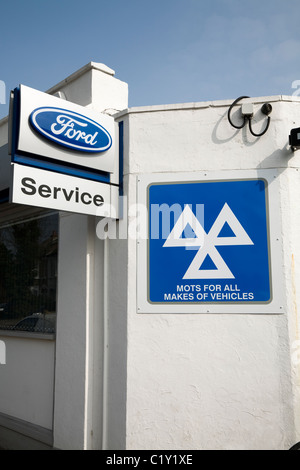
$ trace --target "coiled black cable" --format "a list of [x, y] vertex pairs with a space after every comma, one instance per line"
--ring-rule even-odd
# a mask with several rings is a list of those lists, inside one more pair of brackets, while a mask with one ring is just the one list
[[299, 442], [293, 446], [289, 449], [290, 451], [299, 450], [300, 450], [300, 442]]
[[243, 99], [248, 98], [250, 98], [247, 96], [242, 96], [238, 98], [233, 102], [228, 111], [228, 120], [233, 127], [237, 129], [242, 129], [245, 125], [248, 117], [244, 116], [243, 124], [239, 126], [236, 125], [232, 122], [231, 117], [231, 113], [233, 108], [237, 103]]
[[243, 124], [239, 125], [234, 124], [231, 118], [231, 114], [233, 107], [243, 99], [250, 98], [247, 96], [242, 96], [238, 98], [231, 104], [231, 105], [228, 111], [228, 120], [231, 125], [235, 128], [238, 129], [242, 129], [246, 124], [248, 119], [249, 123], [249, 129], [252, 135], [256, 137], [260, 137], [264, 135], [268, 130], [270, 125], [271, 117], [267, 115], [270, 114], [272, 110], [272, 105], [268, 104], [263, 105], [262, 110], [263, 113], [268, 116], [267, 124], [265, 129], [260, 133], [257, 133], [253, 131], [252, 124], [252, 116], [243, 116]]
[[271, 119], [269, 115], [268, 118], [268, 119], [266, 127], [264, 131], [258, 134], [253, 131], [252, 126], [251, 119], [249, 119], [249, 128], [252, 135], [256, 137], [259, 137], [263, 135], [268, 131], [270, 124]]

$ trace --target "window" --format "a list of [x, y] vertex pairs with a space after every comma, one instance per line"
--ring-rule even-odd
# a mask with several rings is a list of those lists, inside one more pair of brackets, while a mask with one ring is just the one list
[[0, 226], [0, 330], [22, 331], [49, 334], [55, 333], [56, 317], [57, 271], [58, 247], [58, 214], [54, 213]]

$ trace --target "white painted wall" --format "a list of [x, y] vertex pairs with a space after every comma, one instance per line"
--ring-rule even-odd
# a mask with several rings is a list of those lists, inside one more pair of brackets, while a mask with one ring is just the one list
[[[263, 102], [271, 102], [273, 107], [272, 120], [268, 133], [259, 139], [252, 136], [246, 128], [238, 131], [231, 127], [226, 116], [230, 102], [218, 102], [130, 109], [128, 113], [119, 114], [117, 119], [124, 119], [127, 137], [125, 169], [129, 204], [136, 204], [137, 175], [165, 172], [192, 172], [206, 170], [222, 170], [226, 178], [226, 170], [266, 168], [279, 168], [280, 206], [277, 213], [282, 221], [284, 283], [288, 298], [286, 311], [284, 315], [180, 314], [137, 314], [136, 301], [137, 264], [135, 240], [129, 238], [127, 267], [128, 283], [127, 414], [126, 443], [127, 449], [287, 449], [300, 439], [299, 365], [291, 363], [292, 343], [299, 337], [299, 276], [300, 256], [299, 228], [300, 222], [299, 203], [299, 174], [300, 152], [292, 154], [287, 144], [290, 130], [297, 122], [300, 106], [300, 100], [286, 97], [255, 98], [255, 113], [260, 121], [253, 126], [258, 133], [265, 123], [259, 111]], [[239, 119], [234, 111], [233, 118]]]
[[69, 101], [76, 103], [80, 105], [89, 107], [100, 112], [104, 112], [110, 110], [119, 111], [127, 108], [128, 104], [128, 84], [115, 77], [115, 71], [105, 65], [100, 63], [91, 62], [86, 65], [47, 91], [50, 95], [58, 92], [62, 92], [64, 97]]
[[0, 413], [28, 422], [34, 425], [39, 426], [51, 430], [53, 425], [53, 401], [54, 377], [55, 341], [3, 336], [0, 335], [0, 339], [5, 342], [6, 350], [6, 365], [0, 365]]
[[[71, 214], [62, 214], [60, 222], [59, 269], [55, 386], [54, 435], [54, 447], [70, 450], [99, 449], [106, 446], [108, 435], [112, 435], [114, 444], [121, 447], [125, 445], [125, 426], [119, 422], [125, 423], [124, 380], [121, 375], [126, 376], [126, 365], [122, 348], [121, 361], [118, 365], [119, 352], [114, 348], [118, 337], [113, 327], [115, 314], [114, 298], [107, 297], [109, 270], [106, 263], [108, 246], [96, 236], [96, 218]], [[82, 73], [88, 74], [90, 101], [85, 104], [100, 112], [110, 109], [122, 109], [128, 106], [128, 85], [116, 79], [112, 70], [102, 64], [93, 63], [66, 79], [70, 86], [72, 100], [81, 104], [82, 92], [87, 98], [86, 82], [82, 82]], [[49, 91], [53, 93], [62, 88], [68, 98], [68, 90], [63, 82]], [[126, 282], [118, 291], [126, 291]], [[108, 304], [111, 309], [108, 315]], [[80, 81], [75, 84], [74, 79]], [[110, 339], [108, 331], [112, 334]]]

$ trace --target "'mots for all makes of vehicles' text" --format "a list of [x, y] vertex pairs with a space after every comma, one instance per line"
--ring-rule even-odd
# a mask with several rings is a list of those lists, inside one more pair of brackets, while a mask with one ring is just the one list
[[170, 293], [164, 293], [164, 300], [171, 301], [206, 301], [210, 302], [219, 301], [249, 301], [254, 300], [254, 296], [253, 292], [241, 292], [237, 284], [226, 284], [223, 286], [220, 284], [206, 284], [202, 285], [198, 284], [182, 284], [176, 286], [176, 292]]

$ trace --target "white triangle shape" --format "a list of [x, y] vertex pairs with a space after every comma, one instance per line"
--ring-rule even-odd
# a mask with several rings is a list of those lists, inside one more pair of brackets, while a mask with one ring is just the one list
[[[186, 205], [164, 244], [163, 247], [198, 247], [202, 246], [207, 235], [199, 221], [194, 214], [192, 210], [189, 205]], [[188, 225], [190, 226], [195, 234], [195, 238], [182, 238], [182, 234]]]
[[[207, 236], [211, 244], [216, 246], [227, 245], [252, 245], [254, 244], [241, 224], [230, 208], [226, 202]], [[235, 235], [236, 236], [226, 237], [218, 237], [226, 221]]]
[[[185, 274], [183, 279], [234, 279], [235, 277], [232, 273], [219, 253], [215, 247], [211, 246], [205, 246], [199, 250], [193, 260]], [[208, 254], [217, 269], [209, 270], [201, 270], [201, 267]]]

